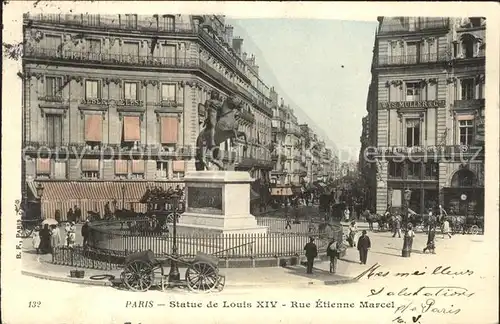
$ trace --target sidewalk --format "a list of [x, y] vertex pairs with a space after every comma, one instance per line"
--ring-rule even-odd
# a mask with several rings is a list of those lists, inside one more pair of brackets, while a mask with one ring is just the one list
[[[225, 276], [227, 287], [238, 287], [287, 286], [330, 285], [348, 283], [352, 281], [351, 277], [347, 272], [347, 267], [339, 267], [338, 273], [334, 275], [329, 273], [329, 262], [323, 262], [319, 261], [315, 263], [315, 269], [313, 275], [308, 275], [304, 266], [271, 267], [253, 268], [221, 268], [220, 273]], [[23, 267], [22, 274], [43, 279], [67, 282], [86, 285], [109, 286], [114, 284], [108, 280], [93, 280], [89, 278], [96, 275], [112, 275], [119, 281], [121, 269], [107, 270], [79, 269], [85, 271], [85, 278], [81, 279], [77, 278], [71, 278], [69, 275], [70, 270], [75, 270], [74, 268], [66, 266], [55, 265], [51, 263], [51, 255], [37, 255], [26, 251], [23, 255]], [[182, 279], [187, 268], [180, 268], [181, 277]], [[168, 267], [163, 270], [168, 273]]]

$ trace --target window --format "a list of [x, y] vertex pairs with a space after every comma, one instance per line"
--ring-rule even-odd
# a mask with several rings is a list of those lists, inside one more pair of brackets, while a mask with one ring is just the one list
[[138, 100], [137, 85], [137, 83], [135, 82], [125, 82], [124, 87], [124, 98], [127, 100]]
[[417, 60], [419, 56], [420, 48], [420, 44], [417, 42], [408, 42], [407, 44], [406, 63], [408, 64], [412, 64], [417, 63]]
[[474, 99], [474, 79], [462, 79], [461, 82], [461, 100], [469, 100]]
[[47, 48], [51, 55], [58, 55], [61, 53], [62, 47], [62, 40], [61, 36], [58, 36], [46, 35], [45, 38]]
[[82, 177], [84, 179], [99, 179], [100, 177], [99, 171], [100, 169], [100, 161], [97, 159], [83, 159], [79, 162], [81, 163]]
[[470, 145], [473, 143], [473, 139], [474, 129], [473, 120], [459, 120], [459, 137], [460, 145]]
[[124, 22], [123, 20], [124, 27], [129, 28], [136, 28], [137, 26], [137, 15], [135, 14], [125, 14], [124, 17]]
[[406, 85], [406, 101], [420, 101], [421, 99], [421, 92], [422, 94], [421, 84], [418, 82], [407, 82]]
[[66, 179], [66, 162], [64, 161], [55, 161], [54, 164], [54, 178], [57, 179]]
[[406, 143], [407, 147], [419, 146], [420, 134], [420, 119], [407, 119], [406, 122]]
[[47, 141], [47, 145], [50, 147], [58, 147], [62, 145], [62, 126], [63, 128], [62, 120], [62, 116], [53, 114], [47, 114], [45, 120], [46, 118], [46, 127], [47, 135], [46, 133]]
[[164, 16], [163, 19], [163, 28], [168, 31], [173, 31], [175, 27], [175, 17], [171, 16]]
[[474, 51], [476, 40], [475, 42], [474, 36], [465, 34], [462, 38], [462, 53], [465, 59], [466, 58], [473, 58], [474, 56]]
[[164, 179], [168, 178], [168, 163], [166, 162], [157, 162], [156, 167], [156, 177], [159, 178]]
[[428, 179], [437, 180], [439, 175], [439, 168], [437, 163], [426, 163], [425, 166], [425, 177]]
[[168, 65], [175, 65], [176, 61], [176, 47], [175, 45], [163, 44], [162, 48], [161, 46], [161, 51], [162, 63]]
[[88, 40], [88, 47], [89, 47], [88, 51], [89, 59], [94, 60], [98, 60], [100, 59], [101, 47], [101, 41], [97, 39], [92, 39]]
[[412, 179], [419, 179], [421, 175], [421, 170], [422, 166], [421, 163], [408, 163], [408, 171], [407, 178]]
[[175, 101], [176, 99], [176, 85], [174, 84], [162, 84], [162, 101]]
[[86, 98], [87, 100], [92, 99], [100, 99], [101, 97], [101, 93], [100, 82], [96, 80], [87, 80], [85, 84], [85, 88]]
[[51, 99], [57, 99], [62, 100], [62, 78], [58, 77], [46, 77], [45, 96]]

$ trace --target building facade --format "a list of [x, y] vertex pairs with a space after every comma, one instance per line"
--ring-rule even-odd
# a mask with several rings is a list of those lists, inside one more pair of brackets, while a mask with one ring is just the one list
[[[270, 152], [272, 115], [270, 89], [259, 77], [259, 68], [252, 54], [249, 58], [242, 48], [243, 40], [233, 36], [233, 27], [225, 25], [224, 16], [210, 15], [85, 15], [43, 14], [24, 16], [23, 101], [23, 196], [25, 200], [40, 198], [44, 217], [53, 217], [57, 208], [63, 214], [75, 204], [84, 211], [103, 211], [104, 204], [112, 201], [120, 208], [129, 208], [129, 204], [136, 204], [148, 185], [177, 185], [187, 171], [194, 170], [194, 155], [196, 140], [206, 115], [203, 104], [215, 90], [223, 98], [237, 94], [244, 102], [244, 108], [238, 116], [240, 127], [248, 136], [248, 150], [243, 150], [243, 141], [237, 141], [232, 148], [230, 141], [220, 144], [224, 159], [240, 170], [249, 170], [255, 178], [268, 178], [273, 165]], [[43, 197], [37, 197], [35, 188], [40, 182], [45, 188]]]
[[485, 18], [474, 17], [458, 19], [405, 17], [380, 17], [378, 32], [376, 36], [375, 55], [372, 76], [376, 91], [369, 92], [367, 125], [371, 127], [376, 120], [376, 139], [371, 131], [366, 143], [378, 145], [372, 156], [376, 165], [377, 188], [376, 193], [376, 212], [383, 213], [388, 207], [401, 208], [405, 189], [411, 190], [409, 208], [418, 213], [424, 213], [440, 204], [450, 213], [465, 215], [476, 213], [484, 215], [484, 132]]

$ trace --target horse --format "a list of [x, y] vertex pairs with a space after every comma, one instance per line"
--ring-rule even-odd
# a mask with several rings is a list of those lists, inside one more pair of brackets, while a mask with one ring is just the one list
[[[200, 132], [196, 141], [196, 157], [195, 166], [197, 171], [201, 171], [206, 170], [209, 162], [213, 163], [215, 165], [221, 170], [223, 169], [223, 165], [219, 158], [219, 151], [218, 146], [229, 138], [233, 144], [233, 139], [243, 138], [244, 142], [244, 150], [246, 150], [248, 146], [247, 137], [246, 133], [238, 130], [239, 125], [236, 119], [237, 112], [240, 112], [243, 106], [243, 102], [237, 97], [232, 96], [225, 99], [220, 110], [217, 115], [217, 123], [212, 127], [215, 127], [215, 133], [214, 137], [215, 147], [211, 146], [210, 130], [205, 126]], [[210, 151], [212, 152], [211, 156], [205, 155], [206, 151]]]

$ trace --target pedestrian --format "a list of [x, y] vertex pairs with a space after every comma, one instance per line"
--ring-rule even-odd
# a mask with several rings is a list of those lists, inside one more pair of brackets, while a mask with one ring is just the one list
[[40, 232], [40, 241], [39, 248], [41, 253], [43, 254], [50, 253], [51, 249], [51, 240], [50, 235], [51, 237], [51, 232], [48, 224], [44, 224], [43, 228]]
[[60, 234], [59, 229], [56, 225], [52, 225], [51, 228], [51, 234], [50, 238], [51, 244], [52, 253], [54, 253], [54, 249], [60, 246], [61, 242], [61, 238]]
[[32, 241], [33, 247], [36, 251], [37, 254], [39, 254], [40, 242], [40, 228], [37, 226], [36, 226], [33, 233]]
[[330, 242], [327, 247], [327, 254], [330, 258], [330, 273], [335, 274], [336, 272], [338, 259], [341, 257], [341, 253], [343, 248], [341, 240], [337, 241], [334, 236]]
[[400, 217], [396, 215], [394, 218], [393, 223], [393, 236], [391, 237], [395, 237], [397, 233], [399, 239], [400, 237], [401, 239], [401, 222]]
[[87, 219], [81, 229], [81, 234], [83, 238], [83, 247], [86, 247], [88, 244], [90, 232], [89, 225], [89, 220]]
[[359, 252], [360, 258], [360, 264], [366, 264], [367, 260], [368, 251], [371, 247], [371, 243], [370, 238], [366, 235], [368, 231], [364, 230], [363, 229], [362, 234], [358, 240], [358, 242], [357, 247]]
[[350, 220], [350, 212], [347, 206], [346, 205], [344, 212], [344, 221], [347, 222]]
[[81, 221], [82, 213], [81, 209], [77, 206], [75, 204], [74, 209], [74, 216], [75, 216], [73, 221], [76, 223], [80, 222]]
[[423, 250], [423, 254], [424, 252], [425, 254], [428, 249], [430, 253], [435, 254], [435, 226], [431, 226], [429, 230], [427, 242], [426, 246]]
[[410, 238], [410, 250], [411, 252], [412, 242], [413, 244], [413, 239], [415, 236], [415, 234], [413, 230], [413, 226], [411, 223], [407, 225], [407, 231], [405, 233], [406, 236]]
[[356, 243], [356, 235], [358, 231], [357, 225], [355, 221], [352, 221], [349, 227], [349, 241], [350, 247], [354, 247]]
[[61, 211], [58, 209], [56, 209], [55, 214], [55, 219], [58, 223], [61, 222]]
[[291, 229], [291, 219], [289, 215], [286, 216], [286, 221], [285, 230], [288, 229], [292, 230]]
[[75, 222], [71, 222], [71, 223], [68, 234], [68, 247], [73, 247], [75, 243], [76, 235], [76, 229]]
[[310, 236], [310, 241], [306, 244], [304, 248], [307, 261], [307, 274], [312, 274], [313, 265], [314, 263], [314, 259], [317, 257], [318, 253], [316, 244], [314, 242], [314, 238]]
[[104, 215], [105, 219], [110, 219], [112, 215], [111, 210], [109, 205], [109, 201], [108, 203], [107, 201], [104, 207]]
[[449, 235], [448, 236], [451, 240], [450, 226], [449, 222], [447, 218], [445, 218], [443, 222], [442, 228], [443, 238], [444, 240], [445, 236], [445, 235]]
[[74, 212], [72, 208], [70, 208], [67, 213], [66, 221], [67, 220], [69, 222], [74, 221]]

